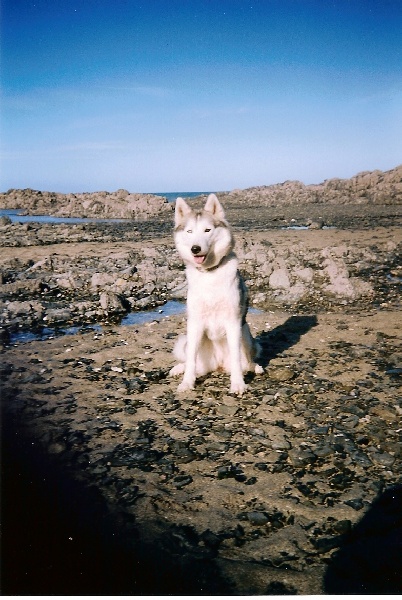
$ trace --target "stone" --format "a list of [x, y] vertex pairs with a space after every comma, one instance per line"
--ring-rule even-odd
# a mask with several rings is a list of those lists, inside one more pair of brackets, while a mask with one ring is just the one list
[[314, 277], [314, 273], [313, 269], [309, 267], [304, 267], [306, 268], [295, 268], [293, 272], [296, 277], [300, 279], [304, 282], [306, 283], [310, 283], [312, 282]]
[[274, 426], [269, 426], [267, 429], [267, 435], [269, 438], [271, 446], [273, 450], [286, 450], [291, 447], [290, 443], [287, 439], [284, 431], [282, 428]]
[[268, 367], [267, 371], [269, 378], [278, 381], [286, 381], [290, 380], [294, 378], [296, 374], [292, 368], [288, 367]]
[[103, 288], [106, 286], [113, 284], [115, 280], [115, 276], [113, 276], [108, 273], [94, 273], [91, 278], [91, 284], [90, 284], [92, 288], [96, 288], [100, 287]]
[[223, 404], [219, 404], [216, 408], [216, 411], [218, 415], [227, 416], [232, 416], [236, 415], [239, 410], [239, 406], [231, 406]]
[[102, 292], [100, 295], [100, 303], [101, 307], [104, 311], [120, 313], [126, 313], [127, 311], [125, 304], [121, 296], [113, 292]]
[[280, 269], [275, 269], [272, 273], [269, 278], [269, 284], [270, 288], [275, 289], [289, 289], [290, 285], [290, 280], [288, 272], [284, 267]]
[[307, 448], [301, 448], [297, 449], [295, 448], [290, 450], [288, 454], [291, 464], [296, 467], [302, 467], [315, 462], [317, 458], [316, 454]]
[[377, 464], [388, 468], [392, 467], [395, 461], [395, 457], [386, 452], [380, 452], [374, 451], [369, 454], [371, 460]]
[[252, 511], [247, 513], [247, 518], [250, 523], [255, 526], [262, 526], [268, 523], [269, 522], [269, 518], [265, 513], [256, 511]]

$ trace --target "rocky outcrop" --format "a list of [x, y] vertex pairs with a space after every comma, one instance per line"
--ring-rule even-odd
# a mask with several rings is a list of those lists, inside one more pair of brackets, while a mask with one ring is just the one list
[[[76, 324], [118, 319], [128, 312], [152, 309], [170, 300], [186, 300], [186, 282], [183, 267], [171, 240], [154, 241], [152, 246], [133, 240], [133, 232], [104, 224], [94, 225], [89, 232], [83, 225], [36, 225], [30, 231], [17, 222], [0, 227], [4, 253], [0, 262], [0, 327], [13, 328], [39, 326], [65, 323]], [[363, 242], [348, 242], [330, 235], [330, 229], [316, 232], [308, 232], [301, 238], [288, 232], [250, 237], [237, 232], [236, 247], [241, 270], [249, 288], [251, 305], [260, 309], [287, 307], [297, 310], [313, 310], [354, 304], [390, 302], [397, 297], [397, 285], [401, 278], [398, 242], [390, 241], [386, 232], [372, 244], [372, 236]], [[12, 244], [16, 239], [28, 248], [26, 254]], [[84, 244], [92, 242], [90, 248]], [[311, 234], [315, 239], [309, 242]], [[63, 241], [62, 251], [58, 249]]]
[[135, 194], [123, 189], [111, 193], [104, 191], [92, 193], [63, 194], [54, 192], [39, 191], [30, 189], [11, 189], [0, 195], [0, 208], [9, 209], [21, 209], [30, 214], [42, 215], [44, 214], [59, 217], [133, 219], [142, 219], [164, 217], [172, 212], [172, 206], [165, 197], [148, 194]]
[[[395, 205], [402, 204], [402, 164], [393, 169], [385, 172], [379, 170], [362, 172], [349, 179], [332, 178], [319, 184], [307, 185], [299, 181], [287, 181], [273, 185], [255, 187], [218, 194], [227, 209], [246, 207], [249, 208], [267, 206], [297, 206], [311, 204], [338, 205], [355, 204]], [[172, 213], [173, 206], [165, 197], [148, 194], [131, 193], [123, 188], [113, 192], [100, 191], [91, 193], [63, 194], [54, 192], [40, 191], [29, 189], [11, 189], [0, 195], [0, 209], [21, 209], [32, 215], [49, 215], [61, 217], [131, 219], [138, 220], [158, 218], [164, 219]], [[313, 222], [310, 228], [320, 228], [323, 223]]]
[[398, 204], [402, 204], [402, 164], [393, 169], [385, 172], [379, 170], [362, 172], [349, 179], [343, 179], [335, 178], [327, 180], [319, 184], [306, 185], [299, 181], [287, 181], [273, 185], [254, 187], [243, 190], [234, 190], [220, 197], [227, 207], [238, 204], [246, 204], [251, 207], [265, 205], [272, 206], [310, 204]]
[[271, 305], [295, 306], [309, 302], [318, 306], [324, 303], [339, 303], [343, 304], [364, 298], [369, 299], [374, 295], [374, 284], [362, 275], [384, 261], [383, 253], [369, 248], [359, 248], [353, 245], [331, 246], [323, 248], [310, 248], [301, 242], [288, 246], [268, 247], [260, 242], [251, 242], [246, 238], [240, 238], [237, 244], [237, 252], [241, 262], [242, 273], [246, 276], [252, 295], [252, 302], [257, 306], [266, 308]]

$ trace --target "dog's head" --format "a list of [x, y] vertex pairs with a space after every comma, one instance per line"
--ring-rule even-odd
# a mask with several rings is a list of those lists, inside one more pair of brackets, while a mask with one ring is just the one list
[[194, 210], [181, 198], [177, 198], [175, 208], [175, 231], [174, 236], [177, 249], [184, 262], [201, 270], [208, 270], [215, 267], [232, 251], [234, 244], [233, 237], [225, 217], [224, 210], [215, 194], [210, 194], [207, 200], [203, 210]]

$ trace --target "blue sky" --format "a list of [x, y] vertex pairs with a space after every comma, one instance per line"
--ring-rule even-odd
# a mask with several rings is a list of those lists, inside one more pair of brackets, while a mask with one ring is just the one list
[[391, 169], [402, 162], [402, 2], [398, 0], [57, 0], [1, 0], [1, 70], [3, 95], [1, 105], [1, 192], [11, 187], [73, 192], [126, 188], [133, 192], [227, 190], [296, 179], [313, 184], [332, 177], [349, 177], [362, 170]]

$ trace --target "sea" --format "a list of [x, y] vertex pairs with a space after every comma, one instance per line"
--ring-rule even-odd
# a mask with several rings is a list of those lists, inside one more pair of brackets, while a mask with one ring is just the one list
[[203, 191], [205, 192], [168, 192], [170, 193], [162, 192], [153, 192], [153, 194], [159, 196], [163, 196], [167, 198], [169, 202], [173, 202], [178, 198], [176, 197], [181, 197], [187, 199], [195, 198], [196, 197], [202, 195], [207, 195], [212, 192], [208, 192]]

